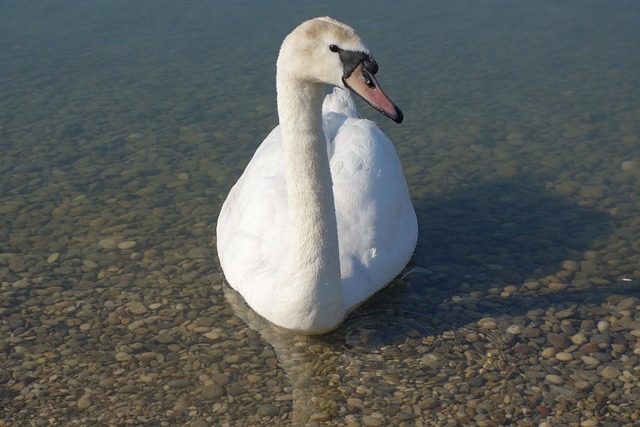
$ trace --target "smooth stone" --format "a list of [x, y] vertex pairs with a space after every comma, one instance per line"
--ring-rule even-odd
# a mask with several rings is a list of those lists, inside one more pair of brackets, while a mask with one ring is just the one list
[[421, 409], [428, 410], [430, 410], [438, 406], [440, 401], [438, 399], [431, 397], [427, 397], [423, 399], [422, 399], [419, 405]]
[[610, 379], [614, 379], [619, 377], [623, 374], [622, 373], [618, 368], [611, 366], [607, 365], [609, 366], [604, 366], [600, 372], [600, 374], [603, 378]]
[[109, 388], [113, 386], [116, 382], [116, 379], [112, 377], [108, 377], [101, 379], [98, 383], [99, 386], [103, 388]]
[[119, 249], [124, 250], [131, 249], [136, 246], [137, 242], [133, 241], [124, 241], [119, 243], [118, 242], [117, 246]]
[[496, 329], [498, 325], [497, 324], [496, 320], [492, 318], [484, 318], [477, 321], [478, 326], [483, 329], [488, 330], [492, 330]]
[[512, 334], [514, 335], [518, 335], [522, 333], [524, 329], [523, 326], [513, 324], [515, 325], [510, 325], [506, 330], [507, 332]]
[[547, 336], [547, 341], [554, 347], [559, 349], [563, 349], [569, 347], [570, 343], [569, 339], [564, 336], [560, 334], [554, 333], [549, 333]]
[[580, 267], [580, 264], [576, 261], [570, 260], [568, 260], [563, 262], [562, 267], [563, 269], [568, 271], [573, 272], [579, 271]]
[[221, 336], [218, 332], [212, 331], [210, 331], [205, 333], [204, 332], [203, 336], [211, 340], [217, 340], [221, 338]]
[[315, 422], [321, 422], [328, 421], [331, 417], [332, 416], [328, 413], [315, 413], [310, 416], [310, 421]]
[[364, 426], [371, 427], [378, 427], [383, 425], [383, 421], [379, 419], [369, 415], [364, 415], [362, 418], [362, 422]]
[[99, 266], [98, 265], [95, 261], [88, 259], [84, 259], [83, 261], [82, 259], [82, 264], [86, 267], [90, 269], [95, 269]]
[[634, 297], [629, 297], [616, 304], [615, 307], [616, 311], [628, 310], [634, 308], [639, 302], [638, 298]]
[[597, 359], [593, 357], [584, 355], [582, 357], [581, 355], [581, 360], [586, 364], [591, 366], [595, 366], [600, 365], [601, 362]]
[[211, 382], [211, 383], [204, 385], [201, 392], [203, 397], [207, 399], [216, 399], [221, 397], [225, 395], [225, 388], [215, 383]]
[[174, 380], [168, 382], [167, 385], [172, 388], [182, 388], [192, 385], [191, 381], [187, 378], [183, 378]]
[[271, 404], [264, 404], [259, 407], [258, 408], [256, 412], [258, 416], [267, 417], [273, 417], [279, 414], [280, 412], [279, 408]]
[[571, 341], [574, 343], [572, 344], [580, 345], [584, 344], [587, 340], [585, 336], [583, 334], [579, 333], [572, 336]]
[[147, 313], [147, 309], [143, 303], [137, 301], [134, 301], [127, 303], [126, 306], [129, 312], [135, 315], [139, 315]]
[[579, 353], [586, 355], [588, 355], [598, 351], [599, 349], [597, 345], [593, 343], [589, 343], [582, 345], [578, 350]]
[[609, 334], [603, 333], [601, 334], [596, 334], [591, 336], [590, 342], [600, 348], [607, 347], [611, 342], [611, 337]]
[[125, 393], [130, 394], [135, 393], [139, 391], [139, 387], [134, 384], [127, 384], [117, 389], [118, 394], [119, 393]]
[[119, 246], [117, 245], [123, 240], [120, 238], [111, 236], [106, 238], [102, 239], [98, 242], [98, 246], [99, 246], [105, 249], [115, 249]]
[[347, 405], [351, 407], [360, 409], [364, 408], [362, 399], [349, 397], [351, 398], [347, 398], [346, 401]]
[[210, 257], [211, 257], [211, 250], [207, 248], [193, 248], [188, 252], [187, 256], [188, 258], [199, 259], [206, 259]]
[[599, 375], [593, 371], [591, 370], [581, 370], [576, 372], [576, 376], [581, 379], [590, 383], [596, 383], [601, 381], [601, 379]]
[[526, 289], [531, 290], [536, 290], [540, 289], [542, 285], [541, 282], [537, 281], [528, 281], [523, 284], [523, 285]]
[[548, 347], [544, 349], [543, 349], [540, 354], [542, 358], [549, 359], [555, 356], [558, 350], [553, 347]]
[[52, 264], [50, 263], [55, 263], [60, 257], [60, 253], [58, 252], [53, 252], [47, 259], [47, 263]]
[[[565, 309], [567, 310], [562, 310], [555, 313], [555, 317], [558, 319], [566, 319], [573, 316], [575, 312], [573, 309]], [[563, 338], [567, 339], [564, 337], [563, 337]]]
[[473, 332], [466, 334], [465, 338], [468, 342], [473, 343], [479, 341], [479, 336], [477, 333]]
[[253, 384], [258, 382], [263, 378], [262, 375], [256, 374], [250, 374], [246, 376], [247, 380], [250, 384]]
[[582, 391], [587, 391], [592, 389], [593, 387], [593, 385], [587, 381], [583, 380], [579, 380], [574, 383], [574, 387], [579, 390]]
[[130, 360], [132, 357], [131, 355], [125, 352], [118, 352], [115, 357], [115, 360], [119, 362], [122, 362]]
[[83, 410], [89, 408], [91, 405], [92, 404], [90, 398], [86, 396], [83, 396], [79, 398], [76, 405], [78, 409]]
[[605, 332], [609, 330], [610, 326], [609, 322], [602, 320], [597, 323], [597, 329], [601, 332]]
[[524, 338], [536, 338], [540, 336], [540, 330], [534, 327], [525, 327], [522, 334]]
[[636, 161], [626, 161], [621, 164], [622, 171], [629, 171], [633, 170], [640, 169], [640, 162]]
[[574, 359], [573, 355], [571, 353], [567, 352], [558, 352], [555, 356], [557, 360], [562, 361], [570, 361]]
[[564, 384], [564, 380], [561, 376], [553, 374], [549, 374], [545, 376], [545, 380], [553, 384], [559, 385]]

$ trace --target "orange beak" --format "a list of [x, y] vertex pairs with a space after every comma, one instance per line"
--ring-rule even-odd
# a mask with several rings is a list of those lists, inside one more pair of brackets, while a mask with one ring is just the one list
[[403, 119], [403, 114], [399, 108], [395, 105], [383, 91], [372, 73], [371, 73], [360, 63], [349, 76], [343, 79], [344, 85], [360, 96], [373, 107], [397, 123], [401, 123]]

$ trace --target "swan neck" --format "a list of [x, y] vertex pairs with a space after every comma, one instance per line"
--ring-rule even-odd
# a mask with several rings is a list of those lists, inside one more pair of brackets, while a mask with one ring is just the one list
[[322, 127], [322, 103], [324, 96], [324, 85], [298, 80], [285, 73], [277, 72], [278, 111], [282, 135], [289, 216], [289, 247], [281, 272], [281, 290], [287, 293], [293, 310], [299, 311], [299, 316], [307, 318], [309, 330], [331, 330], [344, 319], [345, 311], [340, 272], [339, 252], [336, 217], [330, 168], [325, 137]]

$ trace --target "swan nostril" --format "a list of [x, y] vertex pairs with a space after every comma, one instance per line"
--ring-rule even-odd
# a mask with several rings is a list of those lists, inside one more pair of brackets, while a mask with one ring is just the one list
[[376, 87], [375, 83], [370, 74], [366, 71], [364, 67], [362, 68], [362, 72], [365, 84], [370, 88], [372, 88], [372, 89]]

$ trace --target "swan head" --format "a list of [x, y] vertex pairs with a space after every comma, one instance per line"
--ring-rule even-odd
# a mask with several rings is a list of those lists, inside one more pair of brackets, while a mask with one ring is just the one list
[[352, 28], [347, 25], [328, 17], [320, 17], [303, 22], [286, 37], [281, 47], [277, 65], [279, 78], [310, 83], [328, 84], [349, 89], [360, 96], [373, 107], [396, 122], [401, 123], [403, 119], [402, 111], [386, 96], [375, 77], [378, 70], [378, 65], [369, 50]]

